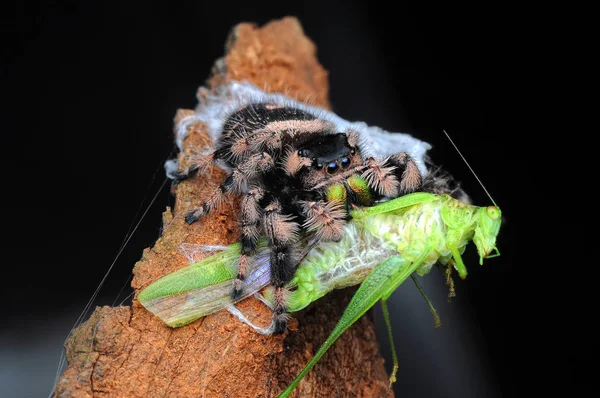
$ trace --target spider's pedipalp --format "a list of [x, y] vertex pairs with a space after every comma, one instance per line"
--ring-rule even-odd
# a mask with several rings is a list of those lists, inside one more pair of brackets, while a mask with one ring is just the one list
[[347, 214], [344, 208], [344, 204], [336, 200], [326, 202], [322, 201], [303, 202], [304, 212], [306, 216], [306, 220], [302, 226], [309, 231], [314, 231], [316, 238], [328, 241], [337, 241], [341, 239]]

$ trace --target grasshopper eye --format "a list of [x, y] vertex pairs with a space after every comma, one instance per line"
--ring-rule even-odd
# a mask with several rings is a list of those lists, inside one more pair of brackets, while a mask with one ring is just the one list
[[493, 220], [497, 220], [499, 216], [499, 212], [497, 208], [493, 206], [489, 206], [486, 210], [489, 217]]

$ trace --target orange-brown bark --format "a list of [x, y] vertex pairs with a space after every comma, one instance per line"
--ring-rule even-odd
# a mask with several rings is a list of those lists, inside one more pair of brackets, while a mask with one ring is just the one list
[[[208, 316], [184, 327], [172, 329], [143, 308], [134, 298], [132, 307], [97, 308], [88, 321], [76, 329], [66, 344], [68, 367], [60, 378], [54, 393], [55, 397], [274, 397], [286, 387], [313, 355], [334, 327], [353, 292], [346, 290], [331, 294], [294, 316], [288, 331], [283, 335], [269, 337], [260, 335], [225, 311]], [[235, 27], [228, 42], [225, 59], [217, 62], [207, 86], [209, 90], [232, 79], [249, 81], [272, 92], [282, 92], [299, 99], [309, 99], [314, 104], [327, 107], [327, 73], [317, 61], [315, 45], [304, 36], [301, 26], [295, 18], [285, 18], [260, 28], [250, 24], [241, 24]], [[177, 186], [175, 208], [164, 211], [164, 231], [154, 246], [144, 251], [142, 259], [135, 265], [132, 285], [136, 293], [157, 279], [188, 264], [187, 259], [176, 251], [182, 242], [217, 244], [228, 244], [236, 241], [239, 233], [236, 211], [237, 201], [226, 204], [216, 212], [191, 225], [184, 224], [183, 216], [192, 203], [198, 203], [210, 193], [210, 187], [222, 179], [223, 173], [214, 168], [210, 183], [199, 176]], [[366, 397], [390, 396], [387, 377], [379, 351], [373, 323], [368, 317], [363, 317], [343, 335], [296, 389], [296, 396], [333, 397], [355, 396]], [[201, 123], [192, 127], [184, 145], [184, 153], [210, 143]], [[269, 310], [252, 298], [239, 304], [242, 310], [268, 320]], [[176, 121], [191, 111], [179, 110]], [[180, 161], [186, 163], [182, 153]]]

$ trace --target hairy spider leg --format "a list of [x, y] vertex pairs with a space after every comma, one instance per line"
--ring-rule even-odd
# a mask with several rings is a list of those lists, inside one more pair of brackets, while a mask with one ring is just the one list
[[172, 186], [175, 186], [184, 181], [195, 176], [198, 172], [200, 168], [197, 164], [192, 166], [188, 170], [174, 173], [173, 176]]
[[283, 333], [287, 326], [288, 315], [286, 311], [287, 293], [285, 286], [293, 278], [297, 261], [293, 253], [293, 245], [298, 239], [298, 233], [300, 229], [300, 225], [293, 220], [293, 216], [282, 214], [282, 208], [280, 203], [277, 199], [273, 199], [264, 209], [264, 227], [271, 249], [270, 259], [271, 275], [271, 284], [274, 288], [274, 300], [273, 317], [274, 333], [279, 334]]
[[195, 222], [203, 216], [211, 212], [214, 208], [218, 207], [226, 193], [231, 192], [237, 184], [233, 181], [236, 177], [239, 178], [239, 174], [231, 174], [223, 181], [205, 202], [199, 207], [191, 209], [185, 216], [185, 221], [187, 224], [191, 224]]
[[395, 197], [416, 191], [422, 186], [422, 179], [418, 167], [412, 158], [407, 153], [398, 153], [380, 161], [372, 157], [368, 157], [365, 162], [366, 169], [363, 173], [362, 176], [374, 190], [375, 192], [384, 197]]
[[414, 192], [421, 188], [422, 184], [422, 180], [420, 172], [416, 163], [407, 153], [402, 152], [391, 156], [388, 158], [386, 163], [393, 165], [398, 170], [403, 170], [400, 176], [400, 185], [399, 189], [401, 195]]
[[174, 188], [183, 181], [187, 180], [201, 173], [204, 173], [210, 164], [214, 162], [215, 153], [216, 152], [212, 151], [208, 153], [195, 153], [188, 156], [187, 160], [190, 165], [187, 170], [175, 172], [172, 176], [173, 181], [171, 185], [173, 189]]
[[263, 215], [263, 211], [259, 204], [264, 196], [264, 191], [258, 187], [253, 187], [243, 198], [241, 204], [241, 235], [240, 239], [241, 249], [239, 264], [232, 294], [233, 299], [239, 298], [243, 292], [243, 284], [246, 278], [248, 265], [252, 257], [256, 252], [256, 248], [257, 242], [261, 234], [261, 220]]
[[318, 200], [320, 201], [303, 202], [303, 211], [306, 216], [306, 220], [303, 227], [310, 231], [314, 231], [317, 239], [329, 241], [339, 241], [342, 237], [343, 232], [347, 216], [344, 203], [338, 200], [332, 200], [328, 201]]
[[275, 167], [275, 163], [272, 157], [267, 152], [263, 152], [251, 156], [243, 163], [233, 169], [231, 173], [215, 191], [211, 197], [200, 206], [189, 211], [185, 218], [186, 223], [190, 224], [196, 221], [201, 217], [209, 213], [222, 199], [224, 195], [228, 193], [235, 194], [241, 194], [245, 192], [249, 183], [254, 180], [259, 176], [271, 170]]

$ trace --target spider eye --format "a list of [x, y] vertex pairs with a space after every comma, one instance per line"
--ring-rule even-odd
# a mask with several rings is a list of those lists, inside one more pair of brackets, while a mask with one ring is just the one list
[[335, 173], [338, 167], [338, 165], [334, 162], [332, 162], [327, 165], [327, 171], [330, 175], [331, 174]]
[[351, 151], [351, 155], [354, 155], [356, 151], [354, 150], [356, 149], [352, 149]]
[[302, 157], [306, 157], [306, 153], [304, 149], [299, 149], [301, 150], [298, 150], [297, 154]]
[[347, 157], [345, 157], [341, 159], [341, 165], [343, 168], [347, 168], [350, 164], [350, 159]]

